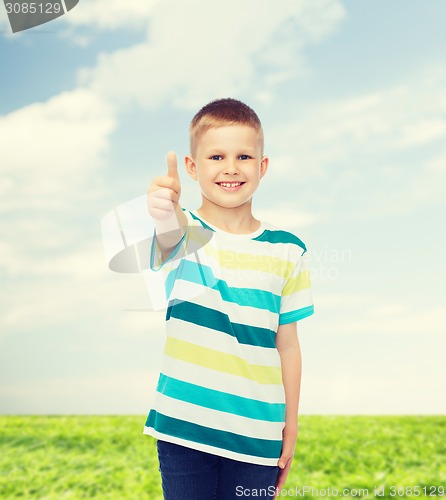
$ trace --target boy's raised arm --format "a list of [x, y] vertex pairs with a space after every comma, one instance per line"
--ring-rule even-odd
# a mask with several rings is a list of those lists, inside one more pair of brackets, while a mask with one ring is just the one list
[[181, 192], [181, 187], [180, 178], [178, 173], [177, 160], [175, 153], [171, 151], [167, 156], [167, 162], [168, 168], [167, 175], [156, 177], [152, 182], [147, 191], [148, 195], [148, 210], [153, 219], [156, 229], [156, 236], [157, 242], [162, 252], [163, 261], [167, 259], [173, 249], [181, 239], [186, 231], [187, 219], [179, 203]]

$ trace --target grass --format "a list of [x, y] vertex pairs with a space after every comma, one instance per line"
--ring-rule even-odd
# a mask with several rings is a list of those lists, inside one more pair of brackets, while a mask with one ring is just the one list
[[[162, 500], [162, 496], [155, 440], [142, 434], [145, 416], [0, 416], [0, 499], [82, 499], [86, 498], [113, 499]], [[317, 492], [297, 497], [296, 488], [307, 486], [317, 489], [337, 488], [340, 497], [344, 488], [368, 488], [368, 494], [355, 494], [363, 498], [408, 498], [412, 496], [431, 496], [439, 493], [438, 487], [446, 485], [446, 416], [319, 416], [301, 415], [299, 421], [299, 436], [292, 469], [286, 482], [287, 495], [278, 498], [313, 498]], [[400, 489], [410, 486], [419, 486], [421, 495]], [[384, 488], [384, 495], [377, 495], [373, 488]], [[391, 486], [400, 487], [393, 496]], [[325, 499], [335, 497], [325, 491]]]

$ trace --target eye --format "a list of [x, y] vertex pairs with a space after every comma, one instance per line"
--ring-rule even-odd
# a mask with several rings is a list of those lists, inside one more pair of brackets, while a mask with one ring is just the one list
[[245, 154], [241, 155], [238, 157], [242, 160], [248, 160], [252, 158], [251, 156], [247, 155], [243, 155]]
[[222, 159], [222, 155], [214, 155], [210, 157], [211, 160], [215, 160], [217, 161], [221, 159]]

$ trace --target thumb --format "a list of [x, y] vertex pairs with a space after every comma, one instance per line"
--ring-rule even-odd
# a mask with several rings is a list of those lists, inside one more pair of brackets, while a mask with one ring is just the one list
[[178, 169], [177, 164], [177, 159], [176, 154], [172, 151], [170, 151], [167, 155], [167, 160], [168, 170], [167, 175], [170, 177], [174, 178], [179, 179]]
[[289, 453], [283, 452], [279, 459], [278, 466], [282, 469], [284, 469], [287, 465], [291, 457], [291, 454]]

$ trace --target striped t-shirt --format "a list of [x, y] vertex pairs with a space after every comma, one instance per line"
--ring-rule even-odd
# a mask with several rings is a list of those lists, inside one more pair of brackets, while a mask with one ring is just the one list
[[306, 245], [295, 234], [263, 221], [259, 229], [249, 234], [228, 233], [214, 226], [192, 211], [182, 208], [189, 222], [186, 233], [166, 261], [162, 262], [160, 250], [154, 237], [151, 252], [151, 270], [164, 273], [167, 304], [166, 319], [166, 340], [163, 361], [153, 404], [146, 421], [143, 433], [167, 441], [224, 457], [260, 465], [276, 465], [281, 453], [282, 435], [285, 419], [285, 394], [282, 381], [280, 357], [275, 342], [278, 326], [300, 320], [314, 313]]

